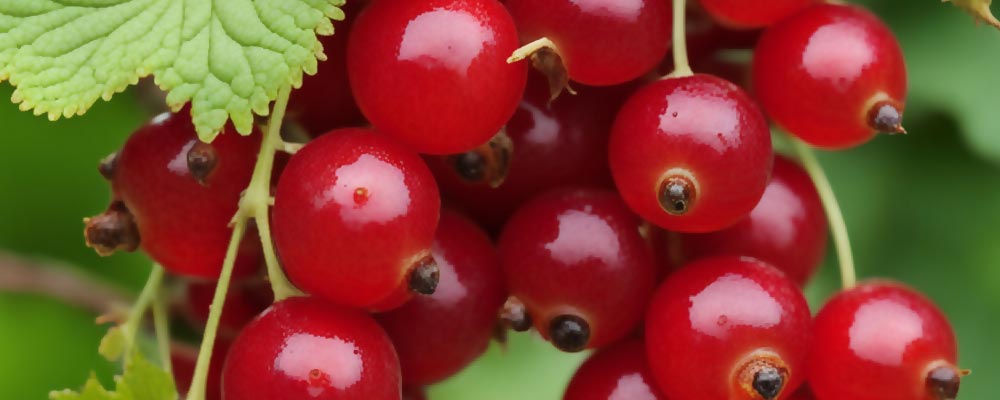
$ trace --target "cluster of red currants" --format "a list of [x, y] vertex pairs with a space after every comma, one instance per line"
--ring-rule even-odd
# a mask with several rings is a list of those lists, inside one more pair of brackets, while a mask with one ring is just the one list
[[[810, 145], [832, 150], [866, 143], [877, 132], [901, 133], [906, 71], [898, 43], [883, 23], [863, 8], [804, 0], [703, 0], [678, 19], [668, 0], [375, 0], [348, 4], [348, 18], [324, 44], [328, 58], [292, 97], [288, 116], [314, 138], [289, 159], [278, 158], [274, 176], [273, 243], [289, 281], [309, 295], [272, 302], [259, 276], [261, 244], [248, 238], [239, 249], [234, 287], [227, 298], [210, 394], [228, 399], [378, 399], [423, 398], [422, 388], [452, 376], [481, 355], [493, 337], [533, 329], [564, 352], [598, 349], [571, 381], [564, 399], [703, 399], [954, 400], [963, 372], [956, 367], [956, 340], [947, 319], [929, 300], [906, 286], [888, 281], [867, 281], [836, 294], [813, 319], [801, 289], [823, 259], [828, 236], [823, 203], [809, 174], [794, 160], [773, 154], [769, 120]], [[218, 277], [230, 236], [228, 226], [254, 168], [262, 135], [223, 134], [210, 144], [199, 142], [189, 119], [178, 114], [158, 118], [134, 133], [122, 149], [102, 162], [101, 171], [112, 183], [113, 202], [106, 212], [87, 221], [87, 243], [103, 254], [141, 248], [173, 274], [210, 280]], [[189, 313], [204, 320], [213, 289], [202, 282], [188, 285]], [[666, 58], [673, 32], [687, 37], [690, 46]], [[740, 61], [738, 50], [753, 50], [752, 62]], [[690, 74], [687, 56], [695, 68], [717, 74]], [[673, 65], [674, 73], [662, 78], [653, 74]]]

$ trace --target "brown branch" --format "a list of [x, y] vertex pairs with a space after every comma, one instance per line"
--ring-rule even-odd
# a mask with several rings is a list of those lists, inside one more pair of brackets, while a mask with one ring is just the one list
[[132, 296], [119, 288], [86, 275], [79, 271], [79, 269], [62, 263], [50, 261], [30, 260], [0, 251], [0, 291], [27, 294], [39, 295], [59, 300], [63, 302], [101, 315], [108, 314], [115, 314], [128, 309]]

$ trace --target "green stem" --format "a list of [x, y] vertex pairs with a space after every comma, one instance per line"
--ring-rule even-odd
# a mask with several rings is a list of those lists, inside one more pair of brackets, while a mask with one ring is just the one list
[[838, 258], [842, 284], [843, 288], [849, 288], [854, 286], [856, 282], [856, 271], [846, 224], [840, 207], [829, 180], [811, 147], [803, 142], [795, 138], [790, 138], [793, 147], [804, 168], [810, 176], [817, 190], [826, 213], [832, 234]]
[[154, 264], [146, 283], [132, 307], [126, 321], [121, 328], [126, 341], [125, 346], [125, 354], [130, 354], [135, 343], [137, 334], [144, 315], [148, 308], [160, 291], [164, 273], [162, 266]]
[[673, 30], [672, 35], [673, 47], [674, 71], [666, 77], [684, 77], [694, 75], [689, 63], [686, 42], [686, 0], [673, 0]]
[[241, 241], [245, 233], [247, 222], [246, 217], [238, 213], [233, 223], [233, 229], [231, 239], [225, 257], [222, 269], [210, 307], [203, 338], [200, 347], [195, 369], [190, 387], [186, 397], [187, 400], [204, 400], [207, 381], [207, 375], [219, 323], [225, 298], [226, 298], [233, 269]]
[[152, 304], [152, 310], [154, 322], [154, 330], [157, 341], [158, 349], [163, 369], [169, 374], [172, 374], [172, 369], [170, 341], [170, 334], [167, 307], [167, 302], [166, 293], [161, 288], [155, 297]]

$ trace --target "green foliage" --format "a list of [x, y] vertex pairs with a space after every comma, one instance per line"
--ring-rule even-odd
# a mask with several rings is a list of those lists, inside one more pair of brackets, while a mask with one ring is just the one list
[[244, 134], [252, 133], [253, 113], [266, 116], [280, 86], [300, 86], [303, 72], [314, 74], [323, 49], [314, 33], [333, 34], [331, 19], [343, 19], [342, 0], [32, 0], [0, 0], [0, 81], [7, 79], [18, 88], [11, 98], [23, 111], [33, 110], [36, 115], [47, 114], [50, 120], [84, 114], [100, 97], [106, 100], [151, 73], [161, 88], [169, 92], [167, 102], [175, 111], [191, 100], [193, 119], [202, 139], [211, 140], [231, 118], [238, 131]]
[[109, 361], [117, 361], [122, 357], [127, 346], [127, 341], [122, 329], [118, 326], [112, 326], [102, 339], [98, 347], [98, 353]]
[[54, 391], [49, 394], [49, 400], [176, 400], [178, 397], [172, 376], [144, 358], [135, 350], [126, 362], [124, 374], [115, 378], [116, 386], [115, 391], [106, 390], [93, 373], [79, 392], [70, 390]]

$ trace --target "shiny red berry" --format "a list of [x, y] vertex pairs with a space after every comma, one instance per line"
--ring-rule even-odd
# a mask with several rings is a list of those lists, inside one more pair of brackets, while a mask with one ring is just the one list
[[805, 363], [810, 341], [810, 315], [808, 306], [798, 286], [777, 269], [753, 258], [726, 256], [700, 260], [689, 264], [669, 277], [658, 289], [649, 309], [645, 329], [648, 358], [655, 378], [666, 397], [672, 400], [728, 399], [735, 400], [762, 400], [787, 399], [806, 379]]
[[[119, 152], [110, 156], [102, 165], [101, 171], [111, 182], [116, 199], [104, 214], [88, 219], [85, 233], [89, 245], [105, 256], [119, 249], [134, 250], [136, 243], [153, 259], [173, 274], [204, 278], [218, 278], [232, 232], [229, 225], [237, 210], [241, 194], [250, 181], [260, 143], [260, 133], [256, 132], [250, 137], [241, 136], [227, 127], [211, 144], [200, 142], [187, 112], [175, 114], [163, 114], [133, 133]], [[260, 245], [255, 234], [248, 234], [242, 245], [237, 259], [236, 270], [239, 275], [254, 272], [260, 265]]]
[[722, 24], [736, 28], [757, 28], [771, 25], [818, 1], [816, 0], [701, 0], [700, 3], [705, 11]]
[[609, 346], [598, 351], [579, 367], [569, 384], [562, 400], [666, 400], [656, 385], [648, 366], [643, 340], [633, 339]]
[[401, 396], [400, 371], [399, 363], [388, 336], [371, 317], [360, 311], [344, 308], [308, 297], [293, 297], [274, 304], [246, 327], [231, 347], [223, 371], [223, 398], [231, 400], [342, 399], [399, 400]]
[[488, 141], [512, 115], [523, 92], [526, 78], [526, 64], [508, 64], [505, 59], [518, 47], [515, 23], [500, 3], [494, 0], [440, 0], [410, 1], [376, 0], [371, 3], [356, 21], [348, 44], [348, 68], [351, 85], [361, 110], [375, 127], [421, 153], [446, 154], [466, 151]]
[[823, 260], [827, 242], [827, 224], [824, 209], [813, 183], [807, 173], [795, 162], [779, 156], [775, 161], [772, 177], [762, 198], [748, 216], [729, 228], [711, 233], [682, 235], [680, 248], [684, 258], [688, 260], [723, 254], [751, 256], [767, 262], [781, 270], [791, 279], [802, 285], [806, 283]]
[[347, 45], [354, 22], [364, 5], [359, 1], [350, 1], [342, 7], [346, 17], [344, 21], [334, 21], [335, 34], [331, 36], [321, 36], [320, 40], [327, 60], [319, 62], [316, 75], [308, 75], [303, 78], [302, 87], [292, 92], [289, 99], [287, 116], [299, 124], [309, 135], [314, 137], [336, 128], [364, 125], [364, 119], [355, 101], [349, 82], [347, 67]]
[[[475, 152], [449, 156], [429, 157], [428, 164], [434, 173], [443, 195], [488, 228], [498, 231], [506, 219], [523, 203], [538, 194], [554, 187], [577, 185], [611, 186], [611, 177], [607, 161], [607, 146], [611, 128], [617, 111], [630, 93], [630, 87], [599, 88], [589, 87], [576, 87], [578, 95], [562, 97], [550, 104], [548, 85], [540, 74], [532, 72], [524, 97], [514, 115], [505, 125], [505, 132], [510, 141], [510, 149], [504, 165], [486, 162], [491, 159]], [[502, 174], [490, 172], [496, 169], [505, 169], [505, 175], [499, 183], [488, 181], [487, 176]]]
[[900, 46], [893, 34], [877, 17], [859, 6], [820, 4], [811, 7], [770, 27], [761, 38], [754, 53], [753, 70], [753, 85], [762, 107], [775, 122], [809, 144], [827, 149], [843, 149], [859, 145], [871, 139], [876, 132], [900, 133], [904, 131], [901, 125], [907, 82], [905, 64]]
[[486, 349], [493, 335], [498, 311], [505, 298], [503, 276], [496, 251], [487, 235], [470, 221], [453, 212], [443, 212], [431, 252], [440, 269], [440, 280], [434, 294], [413, 299], [401, 307], [377, 316], [379, 322], [389, 335], [399, 356], [405, 385], [420, 386], [437, 382], [455, 374], [481, 355]]
[[369, 130], [353, 128], [334, 131], [315, 139], [293, 156], [283, 173], [277, 187], [272, 215], [275, 245], [289, 278], [302, 290], [336, 303], [360, 308], [389, 309], [402, 304], [408, 297], [408, 287], [425, 294], [433, 291], [436, 282], [435, 267], [430, 251], [439, 216], [440, 200], [433, 178], [420, 157], [385, 136]]
[[734, 84], [712, 76], [699, 74], [694, 76], [664, 79], [647, 86], [633, 95], [618, 114], [610, 141], [610, 163], [616, 186], [629, 207], [647, 220], [668, 230], [686, 232], [708, 232], [728, 227], [747, 215], [760, 199], [766, 187], [772, 164], [772, 151], [769, 128], [763, 116], [748, 96]]
[[516, 21], [522, 43], [528, 43], [544, 37], [552, 41], [567, 70], [570, 79], [588, 85], [605, 86], [623, 83], [637, 78], [653, 69], [665, 55], [670, 45], [671, 31], [671, 11], [669, 2], [657, 0], [509, 0], [505, 3]]
[[510, 294], [524, 304], [528, 316], [542, 335], [563, 351], [578, 351], [588, 348], [596, 348], [623, 338], [640, 322], [646, 304], [650, 299], [657, 273], [649, 247], [639, 233], [640, 219], [632, 214], [614, 192], [589, 189], [564, 189], [545, 194], [526, 204], [513, 215], [504, 228], [499, 241], [500, 254]]
[[816, 316], [814, 327], [815, 338], [809, 359], [809, 383], [818, 399], [887, 400], [950, 400], [956, 398], [963, 373], [956, 368], [957, 350], [955, 335], [945, 316], [930, 300], [909, 287], [891, 281], [869, 281], [839, 293], [828, 302]]

